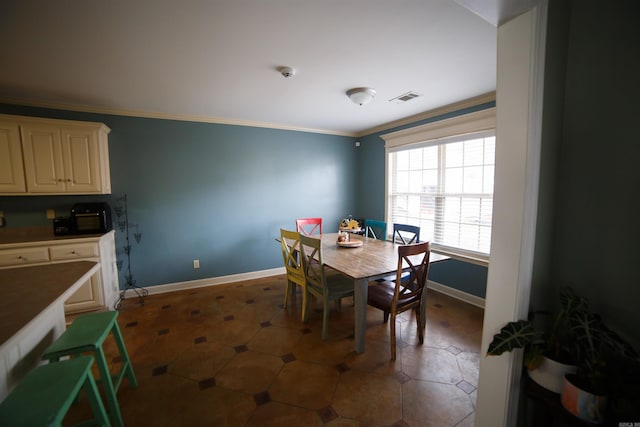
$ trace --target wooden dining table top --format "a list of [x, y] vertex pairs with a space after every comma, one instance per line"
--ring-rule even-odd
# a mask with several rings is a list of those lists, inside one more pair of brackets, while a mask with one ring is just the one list
[[[338, 233], [326, 233], [319, 236], [322, 242], [322, 256], [324, 264], [355, 280], [364, 279], [373, 279], [395, 273], [398, 265], [398, 249], [401, 245], [388, 241], [369, 238], [360, 235], [350, 234], [350, 241], [359, 240], [363, 242], [362, 246], [354, 247], [344, 247], [337, 244]], [[430, 263], [450, 259], [447, 256], [431, 252], [430, 257]]]

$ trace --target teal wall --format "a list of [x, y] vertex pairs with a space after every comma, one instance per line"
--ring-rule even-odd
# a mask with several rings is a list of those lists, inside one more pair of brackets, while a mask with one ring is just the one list
[[[85, 201], [107, 201], [114, 208], [123, 194], [127, 194], [131, 224], [136, 224], [143, 237], [140, 243], [131, 245], [132, 271], [138, 285], [150, 286], [278, 268], [283, 264], [275, 239], [280, 227], [293, 228], [295, 217], [323, 216], [324, 230], [333, 231], [343, 217], [384, 219], [385, 158], [383, 141], [377, 133], [360, 138], [361, 146], [355, 147], [355, 138], [282, 130], [52, 110], [0, 104], [0, 113], [102, 122], [111, 128], [109, 143], [113, 195], [107, 196], [23, 196], [0, 197], [0, 210], [4, 211], [9, 227], [51, 225], [45, 217], [45, 209], [54, 208], [59, 216], [66, 214], [74, 203]], [[429, 279], [480, 297], [485, 295], [487, 268], [455, 260], [449, 260], [432, 266]], [[488, 104], [414, 123], [405, 127], [418, 125], [493, 106]], [[124, 234], [117, 230], [116, 237], [118, 249], [124, 245]], [[192, 269], [193, 259], [200, 259], [201, 269]]]
[[[384, 140], [379, 136], [395, 131], [437, 121], [472, 112], [494, 107], [495, 101], [470, 108], [456, 111], [372, 134], [359, 138], [361, 146], [357, 148], [358, 176], [357, 187], [362, 190], [358, 192], [358, 216], [362, 218], [369, 218], [379, 220], [385, 220], [385, 155]], [[487, 268], [473, 264], [452, 259], [434, 264], [430, 267], [429, 279], [442, 284], [482, 298], [486, 295]]]
[[568, 284], [590, 299], [595, 310], [601, 314], [609, 325], [631, 339], [640, 349], [640, 333], [636, 327], [640, 322], [640, 270], [637, 263], [640, 258], [640, 215], [638, 209], [640, 205], [640, 147], [637, 124], [640, 111], [638, 104], [640, 97], [640, 28], [637, 2], [630, 0], [599, 1], [595, 0], [570, 1], [570, 17], [568, 27], [562, 137], [557, 149], [558, 161], [550, 275], [554, 286]]
[[[113, 195], [109, 196], [40, 196], [0, 197], [0, 206], [10, 227], [49, 225], [44, 209], [55, 208], [58, 215], [68, 213], [74, 202], [105, 200], [115, 207], [117, 197], [127, 194], [131, 224], [137, 224], [143, 236], [139, 245], [134, 243], [131, 251], [133, 274], [139, 285], [148, 286], [229, 275], [281, 267], [282, 257], [275, 239], [281, 227], [293, 229], [295, 217], [322, 216], [326, 230], [337, 229], [339, 219], [355, 211], [355, 200], [350, 192], [344, 192], [344, 184], [356, 181], [354, 138], [283, 130], [70, 112], [0, 105], [1, 113], [102, 122], [111, 128], [109, 143]], [[200, 259], [201, 269], [193, 269], [192, 259]], [[118, 247], [124, 244], [122, 233], [116, 234]]]

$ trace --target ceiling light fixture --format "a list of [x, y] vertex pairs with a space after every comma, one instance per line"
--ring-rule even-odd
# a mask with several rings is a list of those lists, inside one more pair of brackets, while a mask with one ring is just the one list
[[371, 88], [362, 87], [358, 88], [351, 89], [346, 92], [347, 96], [351, 99], [352, 102], [361, 106], [366, 104], [372, 100], [376, 96], [376, 91]]

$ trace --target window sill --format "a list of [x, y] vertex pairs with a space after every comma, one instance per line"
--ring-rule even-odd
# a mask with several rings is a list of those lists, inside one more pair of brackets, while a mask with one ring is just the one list
[[448, 256], [453, 259], [474, 264], [485, 267], [489, 267], [489, 259], [461, 253], [441, 248], [432, 248], [432, 252]]

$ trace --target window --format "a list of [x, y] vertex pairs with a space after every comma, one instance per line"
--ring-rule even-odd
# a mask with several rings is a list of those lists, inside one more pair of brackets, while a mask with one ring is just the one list
[[[434, 249], [464, 257], [487, 261], [490, 253], [493, 198], [493, 184], [495, 157], [495, 113], [491, 111], [467, 115], [453, 119], [447, 124], [438, 123], [383, 136], [387, 142], [387, 199], [386, 206], [388, 223], [406, 223], [421, 226], [421, 241], [431, 240]], [[438, 125], [437, 138], [429, 140], [430, 132]], [[467, 128], [458, 128], [462, 122]], [[450, 132], [462, 132], [457, 135]]]

